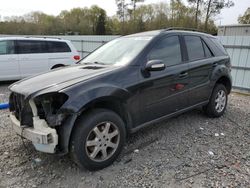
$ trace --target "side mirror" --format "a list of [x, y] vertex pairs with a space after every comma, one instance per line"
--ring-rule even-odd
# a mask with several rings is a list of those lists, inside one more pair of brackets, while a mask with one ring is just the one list
[[151, 60], [147, 62], [146, 65], [145, 70], [150, 71], [160, 71], [165, 69], [166, 67], [164, 63], [160, 60]]

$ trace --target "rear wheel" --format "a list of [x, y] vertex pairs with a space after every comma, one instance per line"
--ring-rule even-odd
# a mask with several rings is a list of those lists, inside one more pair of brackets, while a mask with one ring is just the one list
[[207, 105], [203, 108], [206, 114], [210, 117], [219, 117], [223, 115], [226, 109], [228, 97], [228, 93], [227, 90], [224, 85], [220, 84], [217, 84], [214, 89], [209, 101], [208, 105]]
[[125, 130], [125, 126], [121, 118], [117, 114], [112, 111], [104, 109], [96, 109], [81, 117], [77, 121], [73, 133], [71, 141], [71, 148], [70, 148], [73, 159], [79, 166], [87, 168], [89, 170], [98, 170], [106, 167], [113, 163], [120, 153], [123, 147], [125, 140], [126, 131]]

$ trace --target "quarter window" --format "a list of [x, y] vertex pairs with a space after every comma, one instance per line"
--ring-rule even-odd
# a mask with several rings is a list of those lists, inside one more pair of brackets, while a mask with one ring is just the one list
[[205, 53], [205, 56], [208, 58], [213, 56], [210, 50], [207, 45], [204, 41], [202, 41]]
[[4, 41], [0, 41], [0, 55], [13, 54], [15, 53], [14, 46], [14, 41], [8, 40]]
[[203, 45], [200, 37], [194, 36], [184, 36], [184, 37], [186, 44], [188, 55], [190, 61], [193, 61], [205, 58], [205, 54], [203, 49]]
[[148, 60], [162, 60], [165, 65], [168, 66], [176, 65], [181, 63], [182, 61], [181, 50], [180, 46], [179, 37], [177, 36], [171, 36], [159, 41], [153, 48], [149, 54], [148, 56]]

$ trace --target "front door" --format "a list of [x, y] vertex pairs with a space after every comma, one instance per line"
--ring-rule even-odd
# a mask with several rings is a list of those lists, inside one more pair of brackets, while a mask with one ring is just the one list
[[148, 77], [142, 74], [141, 77], [140, 101], [141, 109], [141, 120], [140, 124], [148, 122], [164, 116], [178, 111], [187, 107], [188, 103], [188, 65], [183, 62], [182, 53], [182, 49], [180, 43], [180, 37], [176, 35], [174, 36], [166, 36], [160, 39], [153, 47], [150, 51], [147, 56], [146, 61], [155, 60], [161, 60], [165, 64], [166, 68], [160, 71], [153, 71], [149, 72]]

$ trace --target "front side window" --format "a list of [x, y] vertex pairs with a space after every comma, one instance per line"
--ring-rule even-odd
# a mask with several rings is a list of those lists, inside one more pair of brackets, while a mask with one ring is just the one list
[[14, 54], [15, 50], [14, 49], [14, 41], [8, 40], [4, 41], [0, 41], [0, 55]]
[[17, 45], [18, 53], [20, 54], [24, 54], [41, 53], [46, 53], [47, 50], [46, 43], [45, 41], [26, 40], [17, 40]]
[[181, 50], [180, 46], [179, 37], [177, 36], [171, 36], [159, 41], [153, 48], [150, 52], [147, 59], [150, 60], [162, 60], [163, 62], [166, 66], [170, 66], [180, 64], [182, 61]]
[[184, 36], [184, 37], [186, 44], [188, 55], [190, 61], [196, 61], [194, 60], [204, 59], [205, 57], [204, 51], [203, 49], [203, 45], [200, 37], [196, 36]]

